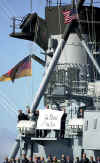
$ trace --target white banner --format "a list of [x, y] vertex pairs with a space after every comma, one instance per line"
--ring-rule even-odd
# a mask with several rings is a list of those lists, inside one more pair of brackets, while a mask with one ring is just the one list
[[64, 112], [62, 111], [55, 110], [49, 109], [45, 109], [43, 110], [39, 110], [39, 117], [37, 123], [37, 129], [52, 129], [59, 130], [61, 125], [61, 119]]

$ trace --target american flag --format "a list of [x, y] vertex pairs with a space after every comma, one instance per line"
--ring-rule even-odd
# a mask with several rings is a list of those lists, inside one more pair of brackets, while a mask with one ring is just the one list
[[69, 9], [71, 10], [67, 10], [63, 11], [64, 19], [64, 24], [67, 24], [71, 22], [71, 21], [76, 19], [77, 20], [78, 19], [78, 15], [76, 11], [76, 9]]

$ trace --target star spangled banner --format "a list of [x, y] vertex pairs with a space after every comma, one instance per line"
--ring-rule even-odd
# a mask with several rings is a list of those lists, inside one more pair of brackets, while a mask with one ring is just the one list
[[32, 67], [31, 56], [30, 55], [26, 57], [16, 65], [10, 70], [5, 74], [4, 74], [0, 77], [0, 81], [10, 81], [8, 80], [14, 81], [15, 79], [27, 76], [32, 76]]
[[76, 10], [77, 9], [71, 9], [69, 10], [65, 10], [63, 11], [64, 19], [64, 24], [68, 24], [69, 23], [73, 20], [77, 20], [78, 18], [78, 14]]

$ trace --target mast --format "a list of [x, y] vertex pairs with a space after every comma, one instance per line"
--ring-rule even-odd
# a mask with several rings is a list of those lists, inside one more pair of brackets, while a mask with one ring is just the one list
[[[51, 75], [58, 61], [61, 54], [61, 50], [62, 51], [67, 40], [69, 36], [70, 32], [73, 27], [73, 20], [72, 22], [66, 25], [64, 34], [63, 35], [61, 40], [60, 41], [60, 42], [57, 47], [54, 54], [53, 55], [53, 56], [48, 68], [42, 81], [36, 95], [34, 99], [31, 107], [33, 113], [34, 111], [35, 110], [36, 110], [38, 106], [43, 94], [44, 94], [45, 89], [47, 85]], [[83, 4], [85, 0], [79, 0], [77, 4], [77, 7], [80, 13], [81, 6], [83, 5]]]
[[91, 0], [90, 5], [91, 7], [93, 4], [93, 0]]
[[32, 14], [32, 0], [30, 0], [30, 11]]

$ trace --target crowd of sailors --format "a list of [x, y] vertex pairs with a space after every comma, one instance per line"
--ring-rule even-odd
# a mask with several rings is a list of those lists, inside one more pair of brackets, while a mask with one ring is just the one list
[[[18, 110], [18, 122], [22, 120], [32, 120], [37, 121], [39, 116], [39, 110], [37, 110], [32, 113], [29, 106], [27, 106], [26, 109], [26, 114], [21, 111], [23, 110]], [[64, 138], [65, 130], [65, 123], [67, 115], [64, 109], [64, 113], [61, 120], [61, 130], [60, 134], [59, 134], [61, 138]], [[36, 130], [36, 137], [45, 137], [46, 136], [48, 131], [46, 130], [45, 129], [43, 134], [42, 131], [43, 130]], [[58, 133], [56, 133], [56, 137], [58, 137]]]
[[[19, 111], [18, 109], [18, 122], [21, 120], [37, 120], [39, 115], [39, 110], [37, 110], [33, 112], [31, 110], [29, 106], [26, 106], [26, 114], [22, 112], [21, 108]], [[84, 116], [84, 108], [79, 108], [78, 112], [77, 113], [77, 118], [83, 118]], [[65, 118], [64, 116], [63, 119], [64, 117], [64, 121], [67, 116], [67, 114], [65, 110], [66, 109], [63, 109], [64, 113]], [[49, 109], [47, 105], [46, 107], [48, 109]]]
[[62, 154], [60, 159], [56, 159], [58, 158], [55, 156], [52, 157], [52, 155], [48, 155], [48, 156], [47, 160], [43, 159], [45, 158], [41, 156], [42, 157], [35, 156], [32, 158], [33, 157], [27, 158], [25, 154], [23, 156], [21, 160], [19, 158], [13, 159], [10, 160], [6, 157], [4, 162], [2, 163], [100, 163], [100, 157], [98, 156], [97, 156], [95, 161], [93, 157], [94, 156], [90, 156], [90, 158], [87, 158], [85, 153], [84, 152], [81, 159], [78, 158], [80, 157], [76, 157], [75, 160], [70, 158], [70, 156], [68, 155], [64, 156], [66, 155]]
[[[33, 112], [32, 113], [29, 106], [27, 106], [26, 109], [26, 114], [21, 111], [23, 110], [18, 110], [18, 122], [22, 120], [32, 120], [37, 122], [39, 115], [39, 110], [37, 110]], [[54, 137], [63, 138], [64, 138], [65, 132], [65, 126], [67, 115], [66, 111], [67, 110], [63, 109], [64, 113], [61, 119], [61, 127], [60, 132], [57, 132], [56, 130], [56, 136]], [[38, 137], [45, 137], [47, 135], [48, 131], [46, 130], [45, 129], [42, 133], [42, 130], [36, 130], [35, 136]], [[77, 118], [83, 118], [84, 114], [84, 110], [81, 108], [80, 108], [77, 114]], [[47, 109], [49, 109], [47, 105], [46, 108]]]
[[[9, 160], [8, 157], [6, 157], [4, 162], [2, 163], [54, 163], [58, 162], [62, 163], [100, 163], [100, 161], [100, 157], [96, 157], [98, 158], [96, 160], [99, 160], [98, 162], [96, 161], [94, 161], [93, 157], [91, 156], [89, 160], [86, 156], [86, 154], [83, 154], [81, 161], [78, 156], [77, 158], [76, 156], [75, 160], [72, 160], [69, 155], [65, 156], [63, 153], [61, 156], [61, 159], [59, 159], [55, 156], [53, 156], [49, 155], [47, 160], [44, 159], [44, 157], [40, 157], [36, 156], [28, 158], [24, 154], [21, 160], [19, 158], [13, 159], [13, 158]], [[18, 122], [22, 120], [36, 120], [36, 122], [39, 116], [39, 112], [37, 109], [33, 114], [31, 111], [29, 106], [27, 106], [27, 111], [26, 109], [27, 113], [26, 114], [21, 111], [23, 110], [18, 110]], [[67, 115], [64, 109], [64, 113], [62, 117], [61, 124], [61, 128], [60, 137], [63, 138], [64, 138], [65, 130], [65, 123]], [[78, 118], [83, 118], [83, 109], [80, 109], [80, 111], [78, 115]], [[37, 130], [37, 135], [36, 135], [37, 137], [41, 135], [41, 131]], [[45, 129], [45, 136], [47, 135], [47, 131]]]

